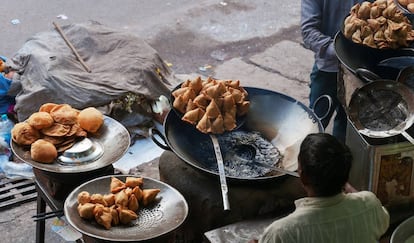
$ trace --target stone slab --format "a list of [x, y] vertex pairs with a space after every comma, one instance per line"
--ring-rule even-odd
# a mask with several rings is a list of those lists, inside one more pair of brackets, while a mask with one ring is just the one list
[[261, 53], [252, 56], [249, 60], [253, 63], [264, 68], [273, 70], [286, 78], [304, 82], [309, 82], [310, 79], [309, 76], [311, 70], [314, 62], [313, 52], [305, 48], [299, 43], [287, 40], [283, 40]]
[[269, 72], [258, 66], [247, 63], [240, 58], [234, 58], [215, 68], [215, 77], [221, 79], [229, 79], [240, 80], [242, 85], [272, 90], [292, 97], [306, 105], [310, 102], [308, 100], [309, 90], [308, 83], [295, 80], [289, 79], [277, 73]]

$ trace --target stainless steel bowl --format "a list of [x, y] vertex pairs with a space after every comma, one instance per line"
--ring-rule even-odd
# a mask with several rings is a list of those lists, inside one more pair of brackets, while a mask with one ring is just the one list
[[397, 227], [392, 234], [390, 241], [390, 243], [405, 243], [414, 242], [414, 216], [412, 216], [404, 221], [398, 226]]
[[63, 152], [63, 154], [58, 157], [58, 162], [64, 165], [75, 165], [90, 162], [98, 159], [103, 153], [103, 147], [97, 140], [93, 140], [88, 138], [84, 138], [84, 139], [76, 143], [69, 149]]

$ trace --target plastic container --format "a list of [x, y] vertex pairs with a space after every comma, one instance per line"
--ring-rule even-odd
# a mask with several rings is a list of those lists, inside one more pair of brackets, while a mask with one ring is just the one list
[[3, 172], [7, 178], [12, 178], [10, 179], [23, 177], [26, 178], [34, 178], [34, 175], [32, 166], [28, 164], [24, 163], [17, 163], [9, 160], [9, 156], [5, 155], [0, 155], [0, 172]]
[[3, 138], [6, 143], [10, 146], [11, 135], [11, 131], [14, 125], [14, 123], [8, 118], [7, 114], [3, 114], [2, 116], [1, 114], [0, 127], [0, 137]]

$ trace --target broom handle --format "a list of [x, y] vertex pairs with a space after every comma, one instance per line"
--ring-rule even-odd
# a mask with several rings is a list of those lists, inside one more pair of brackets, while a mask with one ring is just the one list
[[59, 33], [71, 50], [72, 50], [76, 57], [84, 68], [88, 73], [91, 73], [91, 69], [88, 66], [84, 61], [75, 48], [70, 41], [69, 41], [59, 25], [55, 22], [53, 22], [53, 24]]

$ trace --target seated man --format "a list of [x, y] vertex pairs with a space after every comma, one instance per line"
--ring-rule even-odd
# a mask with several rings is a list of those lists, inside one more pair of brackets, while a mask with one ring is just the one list
[[308, 134], [301, 145], [298, 160], [298, 171], [300, 178], [308, 197], [303, 198], [295, 201], [296, 208], [294, 212], [283, 218], [277, 220], [267, 227], [264, 233], [259, 240], [260, 243], [277, 242], [305, 243], [344, 242], [359, 242], [364, 243], [377, 242], [386, 231], [389, 225], [389, 214], [374, 194], [368, 191], [357, 192], [354, 188], [347, 183], [352, 160], [352, 156], [348, 148], [331, 135], [324, 133]]

